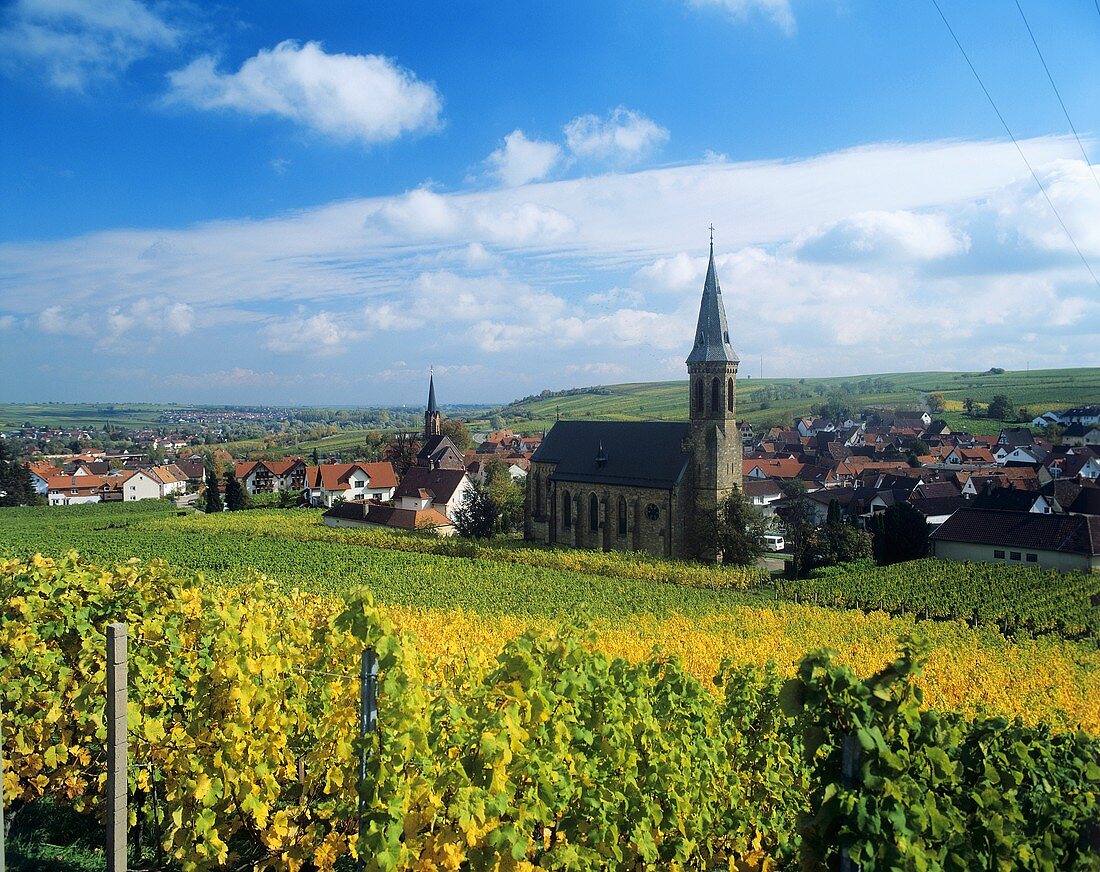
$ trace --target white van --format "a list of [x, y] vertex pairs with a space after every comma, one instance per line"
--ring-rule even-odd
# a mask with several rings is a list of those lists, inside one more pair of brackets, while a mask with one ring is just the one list
[[785, 546], [785, 541], [782, 535], [769, 533], [764, 535], [764, 543], [766, 548], [771, 551], [776, 552], [782, 551]]

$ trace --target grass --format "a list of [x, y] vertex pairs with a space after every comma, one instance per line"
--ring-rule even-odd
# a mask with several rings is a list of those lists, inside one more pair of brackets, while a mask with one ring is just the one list
[[[962, 403], [968, 397], [984, 407], [997, 393], [1009, 396], [1017, 407], [1027, 407], [1029, 418], [1048, 410], [1100, 402], [1100, 367], [1053, 370], [1009, 371], [996, 375], [958, 372], [922, 372], [824, 378], [788, 379], [756, 379], [742, 375], [738, 382], [738, 416], [755, 425], [791, 421], [814, 412], [831, 393], [850, 388], [843, 398], [856, 409], [869, 407], [920, 408], [921, 393], [942, 392], [948, 401], [947, 419], [952, 428], [980, 434], [997, 433], [1006, 422], [962, 416]], [[623, 420], [684, 420], [688, 417], [686, 381], [622, 384], [600, 388], [600, 392], [516, 402], [497, 412], [515, 429], [548, 429], [559, 415], [562, 419]], [[877, 381], [886, 390], [866, 390], [868, 383]], [[782, 392], [783, 398], [764, 399], [767, 393]]]

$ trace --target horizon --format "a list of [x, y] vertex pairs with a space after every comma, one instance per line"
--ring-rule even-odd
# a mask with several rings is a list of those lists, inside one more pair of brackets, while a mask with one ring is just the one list
[[0, 197], [0, 402], [31, 396], [78, 403], [94, 391], [203, 405], [334, 407], [367, 395], [379, 407], [411, 406], [433, 365], [451, 404], [478, 405], [488, 382], [502, 403], [543, 390], [682, 379], [707, 263], [707, 225], [716, 225], [715, 256], [734, 347], [752, 379], [762, 353], [766, 378], [844, 377], [851, 368], [898, 372], [1100, 366], [1100, 188], [1095, 150], [1100, 123], [1100, 9], [1078, 4], [942, 3], [944, 14], [983, 81], [980, 87], [931, 3], [892, 8], [866, 0], [824, 5], [794, 0], [665, 0], [661, 3], [450, 9], [391, 3], [292, 8], [102, 0], [85, 5], [19, 0], [0, 12]]

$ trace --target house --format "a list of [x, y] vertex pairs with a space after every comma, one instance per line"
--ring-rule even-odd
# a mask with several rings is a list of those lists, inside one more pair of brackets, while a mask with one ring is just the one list
[[301, 458], [286, 458], [278, 461], [263, 460], [236, 463], [234, 474], [248, 494], [265, 493], [300, 492], [305, 488], [306, 464]]
[[472, 485], [470, 479], [465, 470], [437, 469], [415, 466], [410, 468], [397, 487], [393, 494], [395, 505], [399, 508], [420, 511], [434, 509], [449, 519], [453, 517], [453, 511], [463, 502], [466, 492]]
[[1030, 427], [1035, 428], [1040, 428], [1044, 429], [1051, 425], [1062, 425], [1062, 419], [1060, 415], [1052, 411], [1048, 411], [1032, 419], [1030, 423]]
[[930, 535], [931, 556], [941, 559], [1039, 567], [1067, 572], [1075, 571], [1092, 572], [1100, 571], [1100, 516], [1047, 514], [971, 508], [958, 510]]
[[48, 481], [47, 496], [49, 506], [62, 506], [101, 502], [107, 500], [118, 500], [122, 498], [121, 486], [125, 479], [123, 476], [69, 475], [52, 476]]
[[49, 488], [49, 479], [55, 477], [63, 475], [63, 469], [42, 461], [28, 462], [25, 465], [30, 476], [32, 486], [35, 493], [41, 495], [47, 495]]
[[186, 492], [189, 480], [187, 473], [172, 463], [171, 465], [144, 468], [139, 471], [158, 482], [160, 486], [159, 497], [165, 497]]
[[529, 466], [529, 459], [522, 456], [515, 457], [511, 456], [487, 459], [483, 456], [479, 457], [469, 462], [466, 467], [467, 473], [473, 481], [484, 484], [486, 480], [489, 464], [497, 460], [504, 465], [513, 481], [521, 484], [526, 477]]
[[1048, 456], [1045, 468], [1053, 479], [1059, 479], [1078, 478], [1092, 480], [1100, 479], [1100, 460], [1094, 455], [1083, 450]]
[[913, 507], [923, 515], [930, 531], [934, 530], [944, 523], [957, 511], [965, 507], [970, 503], [960, 495], [939, 497], [917, 498], [911, 495], [910, 502]]
[[1100, 405], [1089, 405], [1067, 409], [1060, 416], [1063, 424], [1078, 424], [1086, 426], [1091, 426], [1100, 424]]
[[747, 460], [743, 461], [743, 476], [745, 480], [756, 479], [754, 480], [773, 479], [787, 480], [798, 478], [806, 465], [792, 457], [786, 458], [776, 458]]
[[1048, 454], [1046, 450], [1036, 445], [1022, 446], [1014, 446], [1002, 444], [993, 453], [996, 460], [1001, 466], [1018, 465], [1038, 466], [1042, 464]]
[[950, 465], [991, 466], [997, 462], [989, 448], [979, 447], [971, 448], [955, 447], [943, 462]]
[[1100, 426], [1075, 423], [1067, 427], [1062, 434], [1062, 442], [1067, 445], [1076, 446], [1100, 446]]
[[1037, 491], [1041, 483], [1035, 470], [1029, 467], [1005, 467], [986, 474], [974, 474], [969, 476], [961, 487], [961, 493], [970, 499], [993, 488], [1011, 488]]
[[454, 534], [454, 527], [451, 521], [436, 509], [407, 509], [371, 501], [351, 501], [334, 505], [322, 515], [323, 524], [332, 527], [386, 528], [412, 532], [429, 530], [440, 536], [450, 536]]
[[385, 501], [393, 498], [394, 491], [397, 486], [396, 474], [390, 462], [322, 464], [306, 467], [303, 491], [303, 497], [308, 505], [330, 507], [338, 500], [368, 500], [373, 499]]
[[995, 488], [978, 495], [967, 503], [973, 508], [1035, 513], [1040, 514], [1060, 513], [1061, 507], [1053, 497], [1048, 497], [1037, 491], [1022, 490], [1011, 488]]
[[[164, 495], [164, 485], [160, 478], [154, 475], [152, 470], [142, 469], [125, 472], [120, 475], [111, 477], [121, 480], [122, 499], [126, 501], [134, 501], [146, 499], [158, 499]], [[180, 472], [182, 485], [186, 487], [186, 480]]]
[[745, 479], [743, 486], [743, 492], [757, 511], [766, 517], [774, 515], [774, 504], [783, 498], [783, 491], [775, 481], [770, 479]]
[[1014, 447], [1023, 446], [1029, 446], [1034, 444], [1034, 438], [1029, 428], [1023, 427], [1018, 427], [1016, 428], [1005, 428], [1000, 431], [997, 442], [1000, 445], [1005, 445]]

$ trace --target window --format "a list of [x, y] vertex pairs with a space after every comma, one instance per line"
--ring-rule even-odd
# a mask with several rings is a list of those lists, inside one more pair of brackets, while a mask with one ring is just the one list
[[721, 387], [719, 379], [716, 378], [712, 379], [711, 392], [711, 412], [716, 414], [720, 411], [721, 399]]
[[536, 474], [533, 481], [534, 492], [535, 496], [535, 516], [542, 516], [542, 493], [540, 477]]
[[1037, 563], [1037, 554], [1033, 553], [1026, 553], [1026, 562], [1033, 563]]
[[1005, 559], [1005, 552], [1002, 550], [994, 550], [993, 555], [995, 559]]
[[1021, 552], [1011, 551], [1009, 555], [1010, 560], [1015, 561], [1021, 561]]
[[696, 413], [702, 413], [703, 409], [703, 384], [701, 379], [697, 379], [695, 383], [695, 393], [694, 405]]
[[651, 503], [646, 506], [646, 517], [651, 521], [656, 521], [660, 516], [660, 508], [655, 504]]
[[594, 493], [590, 495], [589, 508], [589, 523], [590, 531], [595, 532], [599, 530], [599, 502], [597, 497]]
[[572, 526], [572, 507], [571, 498], [567, 490], [563, 493], [562, 502], [562, 519], [563, 527], [567, 528]]
[[620, 497], [618, 504], [618, 536], [627, 536], [627, 505], [624, 497]]
[[731, 377], [727, 382], [727, 411], [732, 413], [734, 410], [735, 397], [734, 388], [734, 381]]

